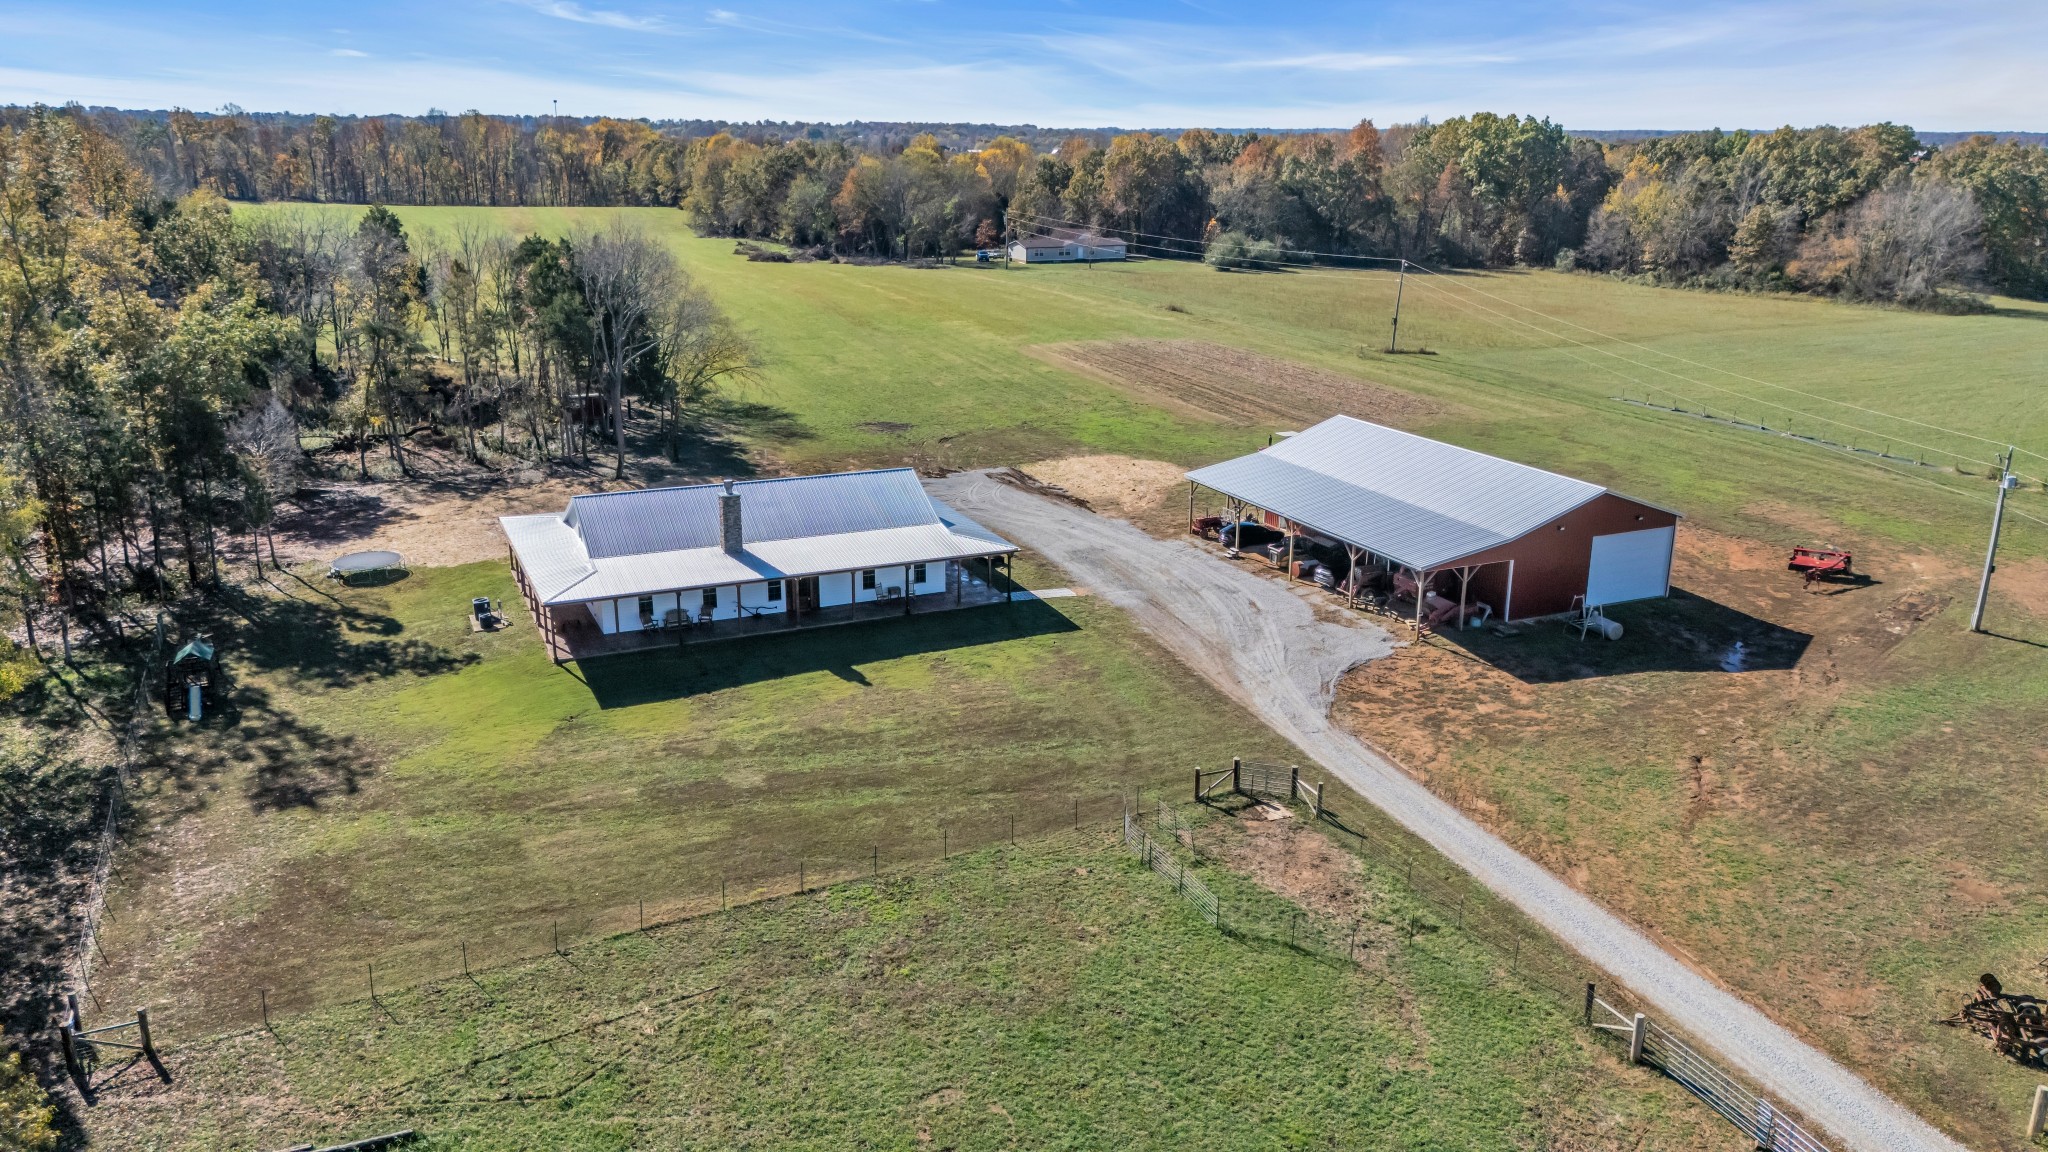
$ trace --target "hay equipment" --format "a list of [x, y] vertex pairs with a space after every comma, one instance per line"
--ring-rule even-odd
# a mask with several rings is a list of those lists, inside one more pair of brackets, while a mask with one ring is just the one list
[[1987, 973], [1980, 976], [1978, 987], [1957, 1013], [1937, 1022], [1952, 1027], [1962, 1027], [1990, 1039], [1998, 1052], [2024, 1064], [2035, 1066], [2048, 1065], [2048, 1003], [2037, 997], [2005, 992], [1995, 975]]
[[1788, 570], [1801, 573], [1809, 586], [1819, 580], [1853, 577], [1852, 555], [1849, 551], [1822, 548], [1794, 547], [1787, 564]]
[[1221, 516], [1203, 516], [1192, 521], [1190, 529], [1191, 533], [1207, 540], [1217, 540], [1221, 535], [1227, 519]]

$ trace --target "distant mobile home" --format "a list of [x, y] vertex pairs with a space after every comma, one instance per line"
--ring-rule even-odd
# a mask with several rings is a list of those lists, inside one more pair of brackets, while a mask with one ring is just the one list
[[1340, 414], [1250, 455], [1186, 473], [1190, 482], [1228, 497], [1232, 518], [1246, 517], [1281, 532], [1337, 542], [1357, 570], [1369, 564], [1397, 572], [1460, 606], [1482, 601], [1505, 621], [1667, 596], [1678, 513], [1610, 491], [1601, 486]]
[[515, 578], [557, 661], [653, 646], [897, 615], [1008, 599], [1007, 567], [1016, 547], [929, 497], [913, 469], [902, 468], [579, 495], [561, 513], [502, 517]]
[[1057, 232], [1052, 234], [1028, 236], [1014, 242], [1010, 246], [1011, 259], [1027, 263], [1042, 263], [1122, 260], [1126, 258], [1126, 244], [1123, 240], [1090, 232]]

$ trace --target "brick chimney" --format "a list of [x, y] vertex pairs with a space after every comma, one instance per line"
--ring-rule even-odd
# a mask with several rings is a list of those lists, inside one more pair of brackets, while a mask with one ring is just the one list
[[729, 554], [738, 554], [743, 551], [741, 499], [735, 490], [735, 482], [727, 478], [724, 482], [724, 493], [719, 497], [721, 522], [722, 549]]

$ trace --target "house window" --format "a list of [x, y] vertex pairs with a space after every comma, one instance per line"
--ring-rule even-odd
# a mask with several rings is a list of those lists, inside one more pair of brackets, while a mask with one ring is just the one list
[[911, 583], [914, 585], [924, 584], [927, 580], [927, 565], [923, 563], [914, 564], [912, 574]]
[[644, 628], [653, 626], [654, 620], [654, 599], [650, 594], [638, 598], [638, 610], [641, 626]]
[[701, 608], [705, 610], [715, 609], [718, 605], [718, 590], [714, 587], [708, 587], [702, 590]]
[[877, 575], [875, 570], [862, 570], [861, 575], [861, 589], [866, 590], [874, 590], [877, 586]]
[[767, 593], [767, 601], [772, 602], [781, 602], [783, 595], [783, 581], [778, 580], [766, 582]]

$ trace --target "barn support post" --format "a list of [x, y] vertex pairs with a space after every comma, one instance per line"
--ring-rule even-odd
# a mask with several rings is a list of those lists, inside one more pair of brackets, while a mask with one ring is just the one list
[[1458, 627], [1462, 629], [1465, 624], [1467, 593], [1470, 579], [1476, 569], [1476, 565], [1459, 568], [1460, 586], [1460, 592], [1458, 622]]
[[1414, 621], [1414, 626], [1417, 636], [1421, 635], [1423, 627], [1424, 607], [1426, 600], [1429, 574], [1425, 571], [1410, 569], [1416, 575], [1416, 605]]
[[1286, 579], [1291, 583], [1295, 580], [1294, 557], [1295, 535], [1293, 522], [1289, 521], [1283, 521], [1283, 530], [1287, 532]]
[[1194, 481], [1189, 481], [1188, 499], [1189, 517], [1189, 522], [1191, 529], [1195, 523], [1196, 499], [1196, 490], [1197, 486]]
[[1346, 582], [1347, 606], [1356, 607], [1357, 600], [1356, 596], [1357, 590], [1356, 575], [1361, 549], [1348, 543], [1345, 546], [1348, 558]]

